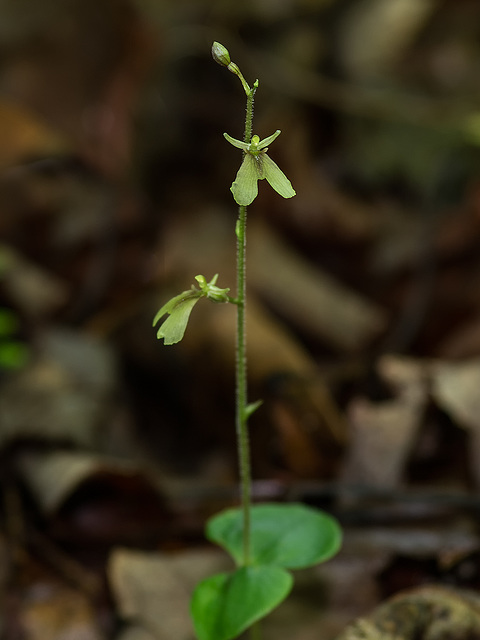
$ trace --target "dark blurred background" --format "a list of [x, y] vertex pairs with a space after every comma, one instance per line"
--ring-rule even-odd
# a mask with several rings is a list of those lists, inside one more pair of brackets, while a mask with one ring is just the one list
[[[480, 280], [480, 92], [480, 4], [474, 0], [176, 0], [0, 0], [0, 555], [0, 631], [7, 640], [78, 637], [141, 640], [189, 637], [190, 629], [167, 619], [174, 608], [187, 606], [189, 582], [210, 571], [194, 562], [209, 552], [202, 534], [204, 518], [236, 501], [237, 470], [233, 421], [235, 311], [203, 300], [194, 310], [183, 343], [164, 347], [151, 325], [156, 311], [170, 297], [190, 287], [199, 272], [235, 290], [235, 205], [229, 189], [242, 158], [221, 134], [242, 138], [246, 98], [236, 77], [214, 63], [209, 52], [214, 39], [224, 44], [250, 84], [258, 77], [254, 130], [261, 138], [283, 130], [268, 152], [292, 181], [297, 197], [284, 201], [263, 181], [249, 212], [249, 397], [265, 401], [251, 421], [255, 497], [304, 501], [333, 511], [346, 527], [346, 556], [301, 587], [296, 608], [273, 624], [270, 637], [282, 638], [300, 623], [304, 640], [316, 637], [319, 623], [332, 639], [345, 623], [400, 587], [441, 581], [457, 584], [459, 562], [470, 559], [467, 587], [478, 583], [477, 492], [479, 486]], [[171, 557], [196, 567], [181, 590], [166, 578]], [[136, 579], [157, 604], [145, 612], [129, 591]], [[153, 554], [138, 568], [139, 557], [110, 555], [121, 545]], [[68, 620], [58, 618], [66, 606], [75, 612]], [[164, 563], [148, 578], [152, 562]], [[126, 625], [132, 615], [143, 622]]]

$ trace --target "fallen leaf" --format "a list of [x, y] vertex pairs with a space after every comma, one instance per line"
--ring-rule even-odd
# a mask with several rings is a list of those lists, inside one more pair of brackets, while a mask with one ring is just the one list
[[477, 358], [459, 362], [438, 361], [431, 364], [432, 388], [432, 394], [439, 406], [447, 412], [455, 422], [469, 431], [469, 455], [471, 462], [471, 473], [478, 488], [480, 484], [480, 359]]
[[354, 4], [346, 13], [343, 20], [341, 36], [341, 53], [345, 65], [356, 79], [374, 77], [384, 74], [390, 74], [398, 62], [433, 12], [436, 7], [435, 3], [429, 1], [417, 2], [417, 0], [396, 0], [386, 3], [381, 0], [368, 0]]
[[22, 477], [34, 495], [43, 511], [50, 514], [59, 509], [62, 505], [82, 483], [95, 477], [122, 477], [126, 479], [141, 476], [141, 474], [133, 464], [119, 460], [106, 458], [99, 455], [86, 452], [59, 451], [54, 452], [25, 453], [19, 456], [18, 464]]
[[66, 141], [34, 112], [19, 103], [12, 101], [8, 102], [3, 99], [0, 103], [0, 135], [2, 142], [0, 153], [0, 171], [14, 167], [31, 158], [42, 157], [64, 153], [68, 150]]
[[3, 286], [13, 302], [29, 317], [39, 319], [59, 309], [68, 300], [68, 289], [65, 283], [56, 276], [35, 264], [22, 256], [12, 248], [3, 245], [0, 247], [2, 263], [1, 273]]
[[257, 223], [251, 226], [249, 244], [249, 261], [252, 286], [270, 304], [294, 325], [299, 327], [310, 335], [326, 340], [328, 344], [342, 351], [350, 351], [359, 349], [367, 344], [385, 328], [386, 318], [383, 310], [327, 273], [310, 263], [298, 254], [276, 235], [273, 229]]
[[477, 358], [459, 362], [452, 362], [444, 361], [434, 362], [430, 367], [432, 379], [432, 394], [437, 403], [457, 422], [462, 426], [472, 430], [480, 430], [480, 359]]
[[156, 640], [193, 640], [193, 628], [189, 612], [191, 594], [197, 583], [203, 578], [232, 568], [231, 563], [224, 554], [218, 551], [191, 551], [173, 555], [137, 552], [118, 549], [110, 557], [108, 575], [120, 616], [127, 620], [135, 620], [154, 635]]
[[26, 591], [20, 614], [20, 623], [24, 630], [27, 638], [31, 640], [100, 640], [104, 637], [97, 626], [94, 610], [84, 595], [65, 586], [49, 582], [33, 583]]
[[111, 394], [115, 384], [115, 361], [112, 352], [106, 344], [75, 332], [57, 328], [43, 334], [39, 349], [40, 353], [35, 361], [5, 383], [0, 390], [0, 421], [2, 428], [0, 435], [0, 444], [23, 438], [54, 442], [67, 442], [89, 447], [95, 446], [98, 442], [100, 426], [111, 405]]
[[391, 386], [394, 395], [393, 399], [375, 403], [365, 397], [353, 398], [348, 408], [348, 416], [351, 422], [351, 442], [346, 458], [342, 479], [347, 485], [368, 485], [383, 488], [396, 487], [401, 482], [406, 462], [411, 451], [421, 422], [428, 397], [428, 390], [425, 366], [417, 361], [393, 356], [385, 356], [378, 363], [379, 372], [384, 381]]

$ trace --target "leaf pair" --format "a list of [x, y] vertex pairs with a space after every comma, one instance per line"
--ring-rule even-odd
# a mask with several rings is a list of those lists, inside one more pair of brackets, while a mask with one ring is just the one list
[[193, 594], [191, 609], [198, 640], [230, 640], [237, 637], [246, 629], [269, 613], [285, 599], [291, 590], [293, 579], [288, 570], [308, 567], [328, 559], [338, 551], [341, 541], [341, 531], [337, 522], [329, 515], [301, 504], [262, 504], [251, 507], [251, 563], [247, 566], [242, 566], [243, 556], [243, 514], [241, 509], [229, 509], [213, 517], [207, 525], [207, 537], [230, 553], [239, 568], [232, 572], [219, 574], [208, 578], [200, 583]]
[[232, 193], [237, 204], [245, 206], [251, 204], [258, 194], [258, 180], [266, 179], [275, 191], [285, 198], [292, 198], [296, 193], [288, 179], [272, 159], [267, 155], [268, 145], [280, 135], [281, 131], [277, 130], [274, 134], [262, 140], [255, 134], [249, 144], [235, 139], [224, 132], [225, 139], [234, 146], [243, 150], [244, 154], [243, 162], [231, 187]]

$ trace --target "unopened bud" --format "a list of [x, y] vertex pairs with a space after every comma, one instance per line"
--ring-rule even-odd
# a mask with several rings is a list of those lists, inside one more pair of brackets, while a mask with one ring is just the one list
[[231, 61], [229, 53], [225, 46], [215, 41], [212, 46], [212, 56], [215, 61], [222, 66], [229, 66]]

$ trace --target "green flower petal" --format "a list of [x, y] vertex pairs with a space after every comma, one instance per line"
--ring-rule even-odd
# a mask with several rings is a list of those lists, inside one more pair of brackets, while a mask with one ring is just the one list
[[165, 346], [177, 343], [182, 340], [185, 332], [191, 311], [200, 298], [199, 296], [195, 296], [184, 299], [178, 303], [167, 318], [160, 327], [157, 333], [159, 339], [163, 338]]
[[247, 206], [251, 204], [258, 194], [258, 186], [257, 182], [259, 178], [259, 172], [256, 160], [254, 156], [247, 152], [243, 160], [242, 164], [232, 185], [231, 190], [236, 203], [242, 206]]
[[223, 134], [226, 140], [235, 147], [241, 149], [248, 152], [249, 146], [250, 145], [246, 143], [231, 137], [226, 133]]
[[191, 290], [185, 291], [169, 300], [158, 312], [152, 322], [154, 327], [165, 314], [170, 314], [160, 327], [157, 333], [159, 339], [164, 338], [164, 344], [169, 345], [177, 343], [183, 338], [191, 311], [196, 303], [202, 296], [202, 292], [192, 288]]
[[280, 135], [281, 131], [282, 130], [277, 130], [275, 133], [268, 137], [262, 140], [258, 143], [258, 149], [263, 149], [268, 146]]
[[183, 302], [185, 300], [191, 298], [199, 297], [202, 294], [197, 290], [192, 289], [185, 291], [172, 298], [159, 309], [153, 320], [152, 326], [156, 325], [163, 315], [172, 313], [176, 306]]
[[274, 190], [280, 195], [285, 198], [290, 198], [296, 195], [291, 183], [285, 175], [272, 159], [267, 154], [263, 154], [262, 159], [262, 168], [263, 178], [265, 178]]

